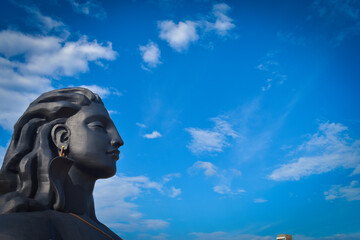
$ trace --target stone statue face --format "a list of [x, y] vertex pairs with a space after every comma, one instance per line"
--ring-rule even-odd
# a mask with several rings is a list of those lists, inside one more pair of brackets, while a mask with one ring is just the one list
[[118, 148], [123, 145], [123, 141], [120, 136], [106, 109], [102, 104], [93, 103], [87, 106], [83, 106], [79, 112], [72, 116], [66, 121], [66, 125], [70, 133], [69, 136], [68, 157], [73, 159], [75, 166], [83, 170], [96, 178], [107, 178], [113, 176], [116, 172], [116, 162], [119, 158], [119, 152]]

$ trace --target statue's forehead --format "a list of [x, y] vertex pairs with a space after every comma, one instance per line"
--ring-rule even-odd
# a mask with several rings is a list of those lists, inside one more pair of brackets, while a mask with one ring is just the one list
[[72, 119], [81, 120], [85, 119], [89, 117], [96, 116], [100, 116], [109, 118], [110, 117], [108, 112], [104, 106], [104, 105], [97, 103], [92, 103], [92, 104], [84, 106], [82, 106], [78, 113], [71, 117]]

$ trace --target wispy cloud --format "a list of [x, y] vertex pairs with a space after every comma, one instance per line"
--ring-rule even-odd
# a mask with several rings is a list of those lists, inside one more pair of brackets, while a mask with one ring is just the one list
[[[275, 236], [263, 236], [248, 234], [244, 234], [240, 232], [222, 232], [218, 231], [220, 232], [213, 232], [209, 233], [197, 232], [190, 233], [191, 237], [195, 240], [249, 240], [247, 239], [256, 240], [273, 240]], [[338, 234], [330, 236], [320, 237], [310, 237], [302, 235], [295, 235], [294, 234], [293, 239], [300, 240], [358, 240], [360, 237], [360, 233], [351, 233], [347, 234]]]
[[153, 132], [149, 134], [146, 134], [142, 137], [149, 139], [154, 139], [162, 137], [162, 135], [157, 131], [153, 131]]
[[148, 127], [144, 124], [142, 123], [138, 123], [137, 121], [136, 125], [141, 128], [145, 128]]
[[360, 6], [358, 1], [330, 0], [332, 1], [320, 0], [315, 0], [312, 4], [312, 9], [314, 14], [310, 17], [310, 21], [313, 18], [323, 19], [323, 29], [328, 30], [327, 34], [335, 46], [339, 45], [345, 39], [353, 35], [360, 35]]
[[88, 89], [97, 94], [102, 98], [105, 98], [111, 95], [122, 96], [122, 93], [116, 89], [111, 87], [103, 87], [96, 85], [80, 85], [80, 87], [83, 87]]
[[209, 233], [197, 232], [190, 233], [194, 240], [250, 240], [248, 239], [255, 240], [272, 240], [275, 238], [272, 236], [261, 236], [249, 234], [245, 234], [236, 232], [222, 232], [218, 231], [220, 232], [213, 232]]
[[151, 41], [147, 44], [147, 45], [139, 47], [140, 53], [142, 57], [143, 61], [146, 66], [147, 67], [143, 66], [144, 70], [148, 70], [148, 68], [154, 68], [161, 64], [160, 57], [161, 53], [159, 48], [157, 44]]
[[110, 93], [110, 92], [108, 88], [101, 87], [97, 85], [82, 85], [79, 87], [83, 87], [88, 89], [99, 95], [104, 98], [105, 97], [111, 94]]
[[137, 234], [137, 239], [142, 239], [147, 240], [151, 239], [152, 240], [167, 240], [169, 236], [168, 234], [162, 233], [156, 235], [152, 234], [144, 233], [141, 233]]
[[300, 178], [314, 174], [319, 174], [331, 171], [339, 167], [355, 169], [360, 165], [360, 141], [350, 138], [347, 133], [349, 128], [339, 123], [332, 123], [326, 122], [320, 124], [317, 132], [309, 137], [309, 139], [298, 147], [295, 152], [300, 157], [295, 158], [289, 163], [281, 165], [281, 166], [273, 171], [269, 176], [270, 179], [278, 181], [295, 180], [299, 180]]
[[105, 19], [107, 15], [105, 11], [99, 2], [95, 0], [80, 1], [74, 0], [68, 0], [72, 7], [75, 12], [87, 15], [92, 16], [99, 19]]
[[[58, 50], [62, 47], [61, 44], [64, 40], [64, 39], [58, 37], [52, 36], [38, 36], [28, 35], [17, 31], [9, 30], [4, 30], [0, 32], [0, 42], [1, 40], [0, 48], [0, 52], [7, 58], [14, 57], [20, 55], [25, 55], [26, 58], [29, 59], [34, 56], [40, 55]], [[9, 64], [13, 64], [14, 65], [18, 63], [14, 62], [10, 62], [9, 60]], [[7, 59], [3, 59], [4, 62]]]
[[241, 176], [241, 172], [239, 170], [235, 169], [224, 170], [220, 169], [210, 162], [198, 161], [197, 161], [189, 168], [188, 169], [188, 173], [191, 175], [201, 172], [207, 177], [211, 177], [215, 180], [214, 181], [213, 191], [219, 194], [234, 195], [246, 192], [246, 191], [242, 189], [232, 190], [231, 187], [232, 178]]
[[209, 22], [217, 32], [219, 35], [223, 36], [227, 35], [229, 31], [235, 27], [236, 26], [232, 23], [233, 21], [227, 14], [231, 9], [228, 4], [222, 3], [218, 3], [220, 4], [215, 4], [213, 7], [213, 13], [216, 18], [216, 19], [215, 23], [212, 24]]
[[282, 32], [277, 32], [277, 38], [278, 38], [280, 42], [284, 43], [288, 43], [292, 45], [299, 46], [303, 46], [307, 45], [307, 39], [304, 37], [298, 36], [294, 34], [296, 33], [290, 32], [286, 33]]
[[325, 198], [327, 200], [333, 200], [339, 198], [344, 198], [348, 201], [360, 200], [360, 186], [358, 181], [352, 181], [349, 186], [335, 185], [331, 187], [329, 191], [324, 192]]
[[192, 139], [189, 145], [186, 146], [195, 154], [218, 152], [222, 152], [224, 147], [228, 145], [228, 143], [225, 135], [221, 133], [215, 131], [196, 128], [187, 128], [186, 131], [188, 131], [191, 135]]
[[153, 191], [166, 195], [172, 198], [179, 196], [181, 193], [181, 189], [173, 186], [169, 188], [165, 186], [172, 178], [180, 176], [178, 174], [165, 175], [162, 180], [157, 182], [151, 180], [145, 176], [140, 176], [130, 177], [123, 175], [115, 176], [108, 179], [97, 181], [94, 193], [94, 197], [96, 205], [96, 209], [98, 218], [109, 226], [118, 230], [128, 232], [154, 230], [166, 228], [169, 224], [168, 221], [160, 219], [148, 219], [138, 210], [139, 206], [133, 202], [137, 199], [151, 193]]
[[179, 188], [175, 188], [174, 186], [172, 187], [171, 188], [171, 192], [169, 196], [169, 197], [174, 198], [180, 195], [181, 193], [181, 189]]
[[1, 168], [3, 161], [6, 151], [6, 147], [0, 146], [0, 168]]
[[47, 33], [57, 34], [64, 38], [67, 38], [70, 34], [69, 30], [68, 32], [68, 27], [61, 21], [48, 16], [43, 15], [41, 12], [35, 5], [31, 6], [26, 5], [18, 2], [14, 0], [10, 0], [10, 2], [14, 4], [16, 6], [21, 8], [27, 12], [30, 17], [31, 18], [27, 19], [27, 23], [33, 27], [36, 27], [43, 34], [49, 34]]
[[266, 85], [261, 87], [262, 91], [267, 91], [271, 88], [272, 84], [273, 83], [271, 83], [273, 79], [269, 78], [266, 80]]
[[232, 190], [231, 189], [229, 185], [225, 184], [219, 184], [221, 185], [217, 185], [213, 187], [213, 191], [219, 194], [226, 195], [235, 195], [243, 193], [247, 192], [246, 191], [242, 189], [238, 189], [234, 191]]
[[295, 235], [294, 234], [293, 239], [300, 240], [356, 240], [360, 239], [360, 233], [350, 233], [348, 234], [336, 234], [331, 236], [317, 237], [310, 237], [302, 235]]
[[218, 174], [216, 166], [210, 162], [198, 161], [197, 160], [188, 170], [188, 172], [191, 173], [197, 172], [203, 169], [205, 176], [213, 176]]
[[316, 34], [311, 34], [310, 36], [306, 36], [306, 31], [298, 26], [290, 32], [278, 32], [277, 36], [280, 42], [290, 44], [296, 46], [307, 46], [318, 39], [322, 39], [326, 38], [328, 43], [332, 46], [339, 46], [344, 40], [360, 34], [360, 3], [356, 0], [313, 0], [309, 8], [309, 14], [307, 17], [307, 24], [316, 25]]
[[224, 37], [229, 35], [229, 31], [235, 27], [233, 20], [226, 14], [231, 10], [230, 6], [224, 3], [219, 3], [214, 5], [211, 13], [212, 19], [204, 20], [192, 20], [180, 21], [176, 23], [172, 20], [158, 21], [158, 27], [160, 31], [159, 37], [164, 40], [174, 49], [179, 52], [183, 52], [189, 48], [190, 44], [197, 42], [204, 33], [212, 32], [216, 32], [219, 36]]
[[[162, 185], [152, 181], [148, 178], [144, 176], [131, 177], [121, 176], [114, 176], [113, 178], [97, 181], [95, 189], [94, 196], [98, 218], [100, 219], [108, 225], [122, 231], [134, 231], [139, 228], [145, 227], [144, 222], [143, 214], [137, 210], [138, 206], [130, 200], [134, 200], [142, 194], [146, 190], [152, 190], [161, 191]], [[167, 225], [168, 224], [165, 220], [163, 224]]]
[[201, 154], [222, 152], [225, 147], [230, 145], [229, 140], [232, 138], [236, 138], [240, 135], [233, 129], [231, 124], [223, 117], [210, 118], [216, 125], [211, 129], [189, 128], [184, 129], [191, 134], [192, 138], [190, 142], [187, 146], [192, 153], [197, 154]]
[[272, 86], [274, 82], [281, 85], [287, 79], [287, 75], [281, 73], [279, 63], [276, 59], [277, 52], [271, 51], [269, 52], [268, 52], [266, 56], [256, 68], [266, 74], [266, 81], [265, 85], [261, 87], [262, 92], [263, 91], [268, 91]]
[[217, 185], [213, 187], [213, 191], [220, 194], [231, 194], [232, 192], [229, 186], [223, 185]]
[[260, 198], [256, 198], [255, 200], [254, 198], [254, 203], [263, 203], [268, 202], [268, 200]]
[[172, 179], [181, 177], [181, 174], [179, 173], [173, 173], [165, 175], [164, 174], [163, 179], [162, 177], [164, 183], [171, 181]]

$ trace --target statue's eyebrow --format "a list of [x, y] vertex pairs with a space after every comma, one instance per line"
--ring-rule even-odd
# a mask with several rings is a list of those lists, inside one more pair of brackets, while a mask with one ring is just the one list
[[101, 114], [95, 114], [90, 116], [85, 119], [85, 122], [88, 123], [95, 121], [100, 121], [104, 123], [107, 123], [112, 121], [109, 116], [108, 116]]

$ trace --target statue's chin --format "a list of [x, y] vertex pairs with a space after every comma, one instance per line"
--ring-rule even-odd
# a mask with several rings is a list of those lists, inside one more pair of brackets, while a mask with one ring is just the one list
[[102, 176], [99, 175], [98, 177], [99, 179], [102, 178], [108, 178], [113, 177], [116, 173], [116, 165], [114, 168], [107, 169], [107, 170], [102, 172], [104, 173], [100, 175]]
[[83, 171], [92, 177], [93, 177], [96, 179], [102, 179], [109, 178], [115, 175], [116, 173], [116, 163], [115, 160], [112, 164], [99, 166], [79, 166]]

